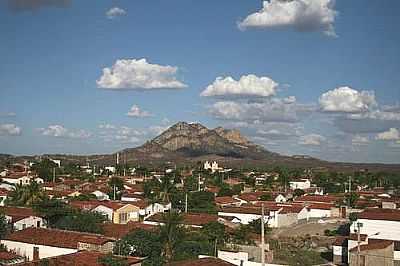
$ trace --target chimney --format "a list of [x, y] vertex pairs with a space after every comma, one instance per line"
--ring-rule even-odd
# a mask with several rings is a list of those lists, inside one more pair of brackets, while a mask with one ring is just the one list
[[33, 261], [35, 261], [40, 260], [39, 253], [39, 247], [35, 247], [37, 246], [33, 247]]

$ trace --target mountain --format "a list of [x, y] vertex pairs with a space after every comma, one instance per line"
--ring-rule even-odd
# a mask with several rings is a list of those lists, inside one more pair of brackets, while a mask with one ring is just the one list
[[178, 157], [187, 157], [191, 158], [195, 157], [212, 155], [226, 157], [246, 159], [264, 159], [276, 155], [249, 141], [236, 130], [229, 130], [219, 127], [215, 129], [209, 129], [198, 123], [193, 123], [179, 122], [172, 126], [155, 138], [138, 148], [124, 150], [124, 152], [131, 153], [135, 153], [142, 156], [147, 153], [147, 157], [159, 158]]
[[[331, 162], [321, 160], [305, 155], [286, 156], [271, 152], [245, 138], [238, 130], [231, 130], [218, 127], [214, 129], [210, 129], [198, 123], [193, 123], [179, 122], [169, 128], [158, 136], [139, 147], [126, 149], [118, 152], [119, 154], [120, 162], [125, 163], [145, 165], [149, 166], [164, 165], [169, 163], [173, 163], [183, 165], [192, 165], [196, 164], [200, 161], [211, 160], [216, 160], [226, 167], [261, 167], [282, 165], [294, 168], [312, 168], [318, 171], [332, 170], [346, 172], [352, 172], [356, 170], [366, 170], [374, 172], [391, 172], [395, 173], [400, 171], [400, 164], [378, 164]], [[42, 157], [48, 157], [62, 160], [62, 164], [72, 163], [77, 164], [84, 164], [88, 163], [100, 166], [103, 165], [114, 165], [116, 160], [116, 153], [112, 154], [82, 155], [54, 154], [42, 155]], [[0, 154], [0, 168], [9, 163], [37, 160], [39, 156], [15, 156], [4, 154]]]

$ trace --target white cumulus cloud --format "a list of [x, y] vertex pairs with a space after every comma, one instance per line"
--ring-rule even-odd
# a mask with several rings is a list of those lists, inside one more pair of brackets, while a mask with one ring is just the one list
[[103, 75], [96, 81], [98, 88], [113, 89], [143, 89], [147, 90], [154, 89], [176, 89], [185, 88], [188, 86], [177, 79], [176, 75], [178, 70], [178, 67], [168, 66], [163, 66], [161, 65], [148, 63], [146, 59], [121, 59], [116, 61], [114, 65], [109, 68], [107, 67], [103, 69]]
[[272, 0], [268, 1], [264, 1], [262, 9], [249, 15], [242, 21], [238, 23], [239, 28], [243, 30], [249, 28], [292, 28], [298, 31], [307, 32], [320, 31], [329, 36], [336, 36], [334, 25], [335, 19], [338, 13], [334, 8], [335, 0]]
[[308, 135], [302, 136], [299, 141], [300, 146], [301, 145], [312, 146], [320, 146], [322, 142], [323, 142], [327, 139], [326, 138], [320, 135], [316, 134], [310, 134]]
[[0, 135], [3, 136], [16, 136], [21, 134], [22, 129], [14, 124], [0, 124]]
[[60, 138], [68, 138], [81, 139], [85, 139], [91, 137], [92, 135], [91, 133], [86, 131], [87, 130], [80, 129], [74, 130], [68, 129], [61, 125], [50, 125], [46, 128], [39, 128], [38, 130], [42, 135]]
[[133, 117], [140, 118], [152, 116], [150, 112], [142, 110], [138, 105], [133, 105], [127, 114], [128, 116]]
[[126, 11], [124, 9], [117, 7], [113, 7], [109, 9], [106, 13], [107, 18], [112, 19], [117, 18], [115, 17], [126, 15]]
[[374, 92], [368, 91], [358, 91], [353, 89], [349, 87], [339, 87], [322, 94], [319, 99], [319, 103], [322, 111], [329, 112], [357, 113], [366, 112], [373, 107], [377, 105], [375, 98]]
[[356, 134], [358, 135], [353, 136], [352, 140], [350, 141], [352, 141], [352, 145], [356, 145], [360, 146], [361, 145], [365, 145], [369, 143], [369, 138], [364, 136], [363, 136]]
[[275, 95], [278, 85], [275, 81], [268, 77], [258, 77], [252, 74], [241, 76], [241, 78], [238, 81], [229, 76], [224, 78], [225, 77], [219, 77], [202, 92], [200, 96], [237, 96], [241, 95], [254, 96], [267, 97]]
[[394, 128], [390, 128], [389, 130], [381, 133], [377, 134], [376, 139], [379, 140], [400, 140], [400, 131], [398, 129]]

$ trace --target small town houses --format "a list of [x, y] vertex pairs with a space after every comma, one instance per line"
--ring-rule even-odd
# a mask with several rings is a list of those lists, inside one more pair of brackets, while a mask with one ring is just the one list
[[368, 208], [357, 214], [357, 220], [351, 223], [350, 235], [346, 237], [341, 236], [337, 238], [333, 245], [333, 257], [335, 263], [347, 263], [350, 265], [357, 265], [357, 260], [361, 260], [364, 265], [398, 265], [400, 262], [400, 209]]
[[9, 251], [13, 251], [14, 253], [27, 258], [29, 260], [36, 260], [40, 258], [45, 258], [63, 255], [72, 254], [82, 250], [93, 251], [104, 253], [112, 252], [114, 246], [115, 240], [111, 238], [100, 235], [87, 233], [68, 231], [62, 230], [30, 227], [10, 234], [0, 241], [0, 243], [6, 245]]
[[33, 227], [42, 228], [46, 228], [46, 222], [42, 217], [38, 217], [33, 211], [31, 208], [17, 207], [0, 207], [0, 212], [4, 214], [6, 218], [8, 223], [11, 224], [13, 229], [16, 230], [22, 230], [26, 228]]

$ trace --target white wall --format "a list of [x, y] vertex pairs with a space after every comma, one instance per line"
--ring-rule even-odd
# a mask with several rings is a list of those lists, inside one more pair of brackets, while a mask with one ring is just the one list
[[315, 209], [309, 209], [308, 214], [308, 218], [326, 218], [331, 217], [331, 210]]
[[[37, 227], [37, 222], [40, 222], [40, 228], [46, 228], [45, 221], [45, 220], [39, 217], [33, 216], [31, 216], [24, 219], [18, 221], [14, 223], [14, 228], [17, 230], [22, 230], [25, 228], [32, 227]], [[25, 224], [25, 227], [24, 226]]]
[[62, 255], [74, 253], [78, 251], [77, 249], [73, 249], [56, 247], [49, 246], [37, 245], [26, 243], [7, 240], [1, 240], [0, 243], [1, 243], [7, 246], [8, 250], [13, 250], [18, 254], [22, 256], [27, 256], [31, 261], [33, 258], [33, 248], [35, 247], [39, 247], [39, 256], [40, 258], [44, 258]]
[[100, 214], [106, 215], [108, 220], [113, 221], [113, 210], [110, 208], [100, 205], [98, 206], [91, 211], [102, 213]]
[[[351, 225], [351, 230], [352, 234], [357, 228], [356, 223], [360, 221], [363, 225], [360, 230], [361, 234], [367, 234], [369, 238], [384, 239], [391, 240], [400, 241], [400, 221], [375, 220], [363, 219], [359, 219]], [[377, 234], [379, 235], [374, 235]]]

